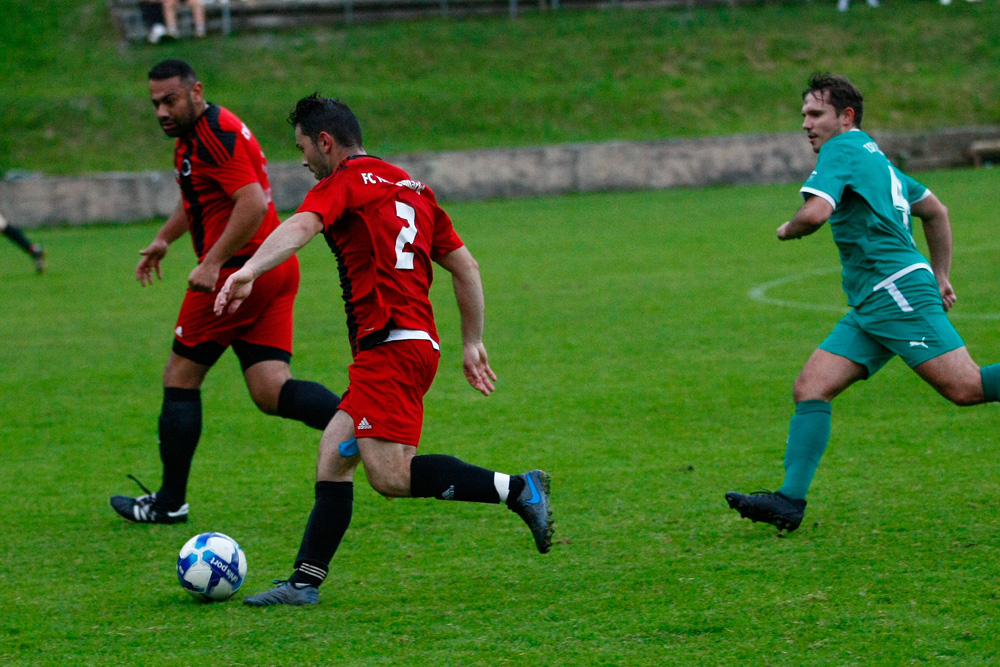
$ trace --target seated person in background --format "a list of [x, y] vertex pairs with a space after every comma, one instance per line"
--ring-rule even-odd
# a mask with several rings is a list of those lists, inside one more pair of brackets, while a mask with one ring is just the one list
[[[177, 7], [179, 0], [162, 0], [163, 10], [167, 35], [175, 38], [179, 37], [177, 22]], [[200, 38], [204, 37], [206, 33], [206, 25], [205, 10], [204, 6], [200, 0], [186, 0], [187, 4], [190, 6], [194, 23], [195, 37]]]
[[[847, 12], [849, 8], [849, 0], [838, 0], [838, 10], [842, 12]], [[879, 7], [879, 4], [878, 0], [867, 0], [867, 4], [872, 7]]]
[[140, 13], [143, 26], [149, 29], [147, 40], [153, 44], [158, 44], [162, 38], [166, 35], [166, 28], [164, 24], [164, 16], [163, 7], [159, 0], [154, 0], [150, 1], [142, 1], [138, 3]]

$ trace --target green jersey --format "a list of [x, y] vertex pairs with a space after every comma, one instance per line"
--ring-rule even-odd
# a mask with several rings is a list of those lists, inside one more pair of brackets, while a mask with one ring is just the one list
[[927, 261], [919, 252], [913, 239], [910, 214], [911, 206], [931, 194], [927, 188], [897, 169], [884, 155], [870, 136], [856, 129], [830, 138], [821, 147], [815, 169], [800, 190], [803, 197], [820, 196], [835, 208], [829, 220], [843, 268], [843, 287], [851, 307], [857, 306], [879, 289], [890, 287], [895, 280], [915, 270], [932, 270]]

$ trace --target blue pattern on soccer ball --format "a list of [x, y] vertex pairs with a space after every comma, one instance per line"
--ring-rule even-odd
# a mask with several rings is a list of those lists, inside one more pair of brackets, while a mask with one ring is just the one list
[[209, 539], [216, 537], [222, 537], [226, 539], [232, 539], [227, 536], [223, 534], [215, 532], [211, 532], [198, 535], [195, 545], [195, 548], [200, 549], [204, 548], [207, 544]]
[[[201, 601], [225, 600], [241, 587], [246, 573], [246, 563], [244, 554], [236, 541], [221, 533], [211, 532], [197, 535], [185, 544], [177, 561], [177, 577], [183, 588]], [[232, 547], [232, 556], [227, 559], [210, 546], [213, 538], [229, 543]], [[224, 581], [227, 586], [219, 588]], [[189, 580], [192, 575], [196, 582]], [[192, 569], [198, 570], [196, 574]]]
[[179, 582], [185, 589], [200, 592], [194, 585], [187, 581], [184, 577], [191, 566], [198, 562], [200, 555], [196, 552], [191, 552], [186, 556], [178, 559], [177, 566], [177, 574]]

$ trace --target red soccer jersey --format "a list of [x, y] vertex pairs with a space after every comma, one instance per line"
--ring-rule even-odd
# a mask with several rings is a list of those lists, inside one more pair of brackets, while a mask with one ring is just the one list
[[217, 105], [209, 104], [205, 113], [199, 118], [191, 132], [177, 139], [175, 150], [175, 168], [190, 226], [191, 237], [199, 263], [224, 231], [235, 204], [232, 195], [241, 188], [255, 182], [260, 184], [268, 201], [268, 211], [261, 225], [253, 237], [236, 255], [240, 256], [253, 254], [263, 241], [280, 223], [272, 199], [272, 193], [267, 174], [266, 159], [256, 139], [245, 124], [231, 112]]
[[345, 160], [336, 171], [313, 187], [298, 210], [312, 212], [322, 217], [325, 239], [337, 259], [352, 351], [354, 355], [383, 341], [393, 329], [422, 330], [438, 341], [429, 294], [433, 273], [431, 261], [463, 246], [448, 215], [439, 207], [432, 191], [421, 183], [412, 181], [405, 171], [375, 157], [360, 155]]

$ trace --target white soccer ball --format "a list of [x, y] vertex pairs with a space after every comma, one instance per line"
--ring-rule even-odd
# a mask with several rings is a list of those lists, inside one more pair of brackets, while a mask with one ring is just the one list
[[247, 562], [243, 550], [235, 540], [221, 533], [209, 532], [194, 536], [181, 548], [177, 562], [177, 576], [183, 588], [194, 597], [203, 601], [223, 601], [232, 596], [241, 586], [247, 573]]

